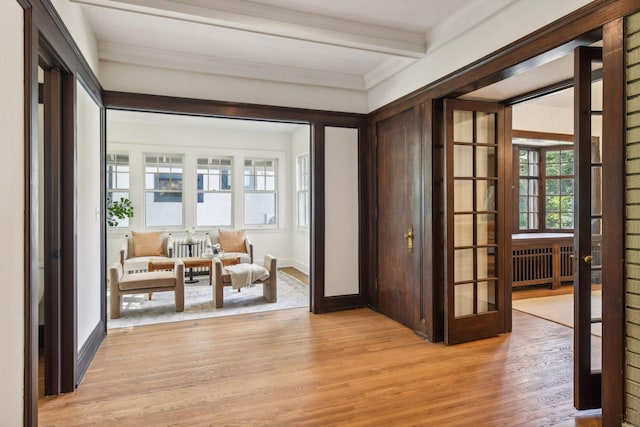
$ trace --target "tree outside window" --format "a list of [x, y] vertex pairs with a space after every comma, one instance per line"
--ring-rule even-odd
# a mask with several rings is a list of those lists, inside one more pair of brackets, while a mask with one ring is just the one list
[[518, 215], [515, 227], [516, 232], [530, 231], [537, 232], [572, 231], [574, 227], [574, 151], [572, 146], [553, 146], [539, 147], [514, 145], [514, 156], [518, 161], [517, 211]]

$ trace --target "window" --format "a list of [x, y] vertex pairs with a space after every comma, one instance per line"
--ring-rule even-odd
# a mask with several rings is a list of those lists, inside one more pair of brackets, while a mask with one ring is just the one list
[[183, 221], [182, 193], [183, 161], [181, 155], [147, 154], [145, 158], [145, 218], [146, 226], [167, 226], [182, 225]]
[[520, 230], [537, 230], [539, 227], [539, 190], [540, 176], [539, 172], [540, 168], [539, 151], [535, 149], [519, 148], [519, 212], [518, 217]]
[[523, 231], [572, 231], [574, 226], [573, 206], [574, 202], [574, 151], [572, 147], [528, 147], [518, 146], [513, 150], [518, 160], [518, 218], [516, 232]]
[[[128, 154], [107, 154], [106, 176], [107, 186], [107, 209], [112, 206], [114, 202], [118, 202], [124, 199], [129, 199], [130, 175], [129, 162], [129, 158]], [[129, 218], [122, 219], [114, 218], [112, 220], [118, 224], [113, 227], [129, 227]]]
[[573, 149], [565, 149], [563, 150], [549, 150], [545, 152], [545, 227], [548, 229], [573, 229], [574, 176], [574, 160]]
[[277, 196], [277, 190], [276, 159], [246, 159], [244, 163], [244, 195], [245, 225], [254, 225], [277, 224], [276, 214]]
[[231, 192], [232, 160], [229, 158], [205, 158], [197, 158], [197, 192], [196, 225], [201, 226], [219, 226], [232, 224], [232, 196]]
[[297, 224], [299, 229], [308, 229], [310, 222], [310, 182], [309, 159], [309, 154], [299, 155], [297, 159]]

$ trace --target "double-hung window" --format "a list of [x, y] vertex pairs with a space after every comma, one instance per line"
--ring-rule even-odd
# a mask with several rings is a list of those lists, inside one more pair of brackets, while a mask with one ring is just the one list
[[146, 154], [145, 159], [145, 220], [146, 226], [174, 226], [183, 224], [183, 198], [182, 194], [183, 184], [183, 155], [171, 154]]
[[222, 158], [202, 157], [197, 159], [197, 197], [196, 220], [197, 226], [228, 226], [232, 225], [232, 186], [231, 182], [232, 172], [232, 158]]
[[277, 159], [245, 159], [244, 164], [244, 171], [243, 175], [244, 179], [244, 221], [245, 225], [256, 225], [277, 224]]
[[[111, 207], [114, 202], [119, 202], [125, 199], [129, 199], [130, 177], [129, 158], [128, 154], [110, 154], [107, 154], [106, 174], [107, 188], [107, 208]], [[129, 218], [122, 219], [109, 217], [108, 222], [111, 227], [129, 227]]]
[[310, 219], [310, 181], [309, 158], [308, 154], [298, 156], [297, 161], [297, 226], [301, 229], [306, 229], [309, 227]]

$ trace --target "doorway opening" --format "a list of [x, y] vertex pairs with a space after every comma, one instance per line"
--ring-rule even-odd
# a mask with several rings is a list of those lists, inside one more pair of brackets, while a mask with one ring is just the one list
[[[127, 274], [146, 272], [150, 261], [144, 254], [133, 254], [129, 245], [138, 233], [164, 233], [167, 237], [166, 257], [185, 260], [200, 259], [200, 264], [186, 267], [184, 312], [176, 312], [174, 292], [121, 295], [121, 316], [107, 321], [109, 328], [300, 307], [309, 308], [312, 285], [310, 280], [311, 216], [311, 126], [307, 124], [115, 110], [107, 110], [107, 208], [127, 200], [133, 208], [133, 215], [114, 219], [107, 229], [107, 269], [120, 263]], [[277, 275], [277, 297], [275, 301], [264, 299], [262, 284], [246, 287], [224, 286], [221, 302], [213, 295], [216, 284], [216, 257], [223, 262], [264, 265], [266, 255], [276, 257]], [[240, 248], [230, 250], [220, 238], [220, 233], [241, 232], [246, 239]], [[223, 266], [221, 270], [225, 275], [228, 267]]]

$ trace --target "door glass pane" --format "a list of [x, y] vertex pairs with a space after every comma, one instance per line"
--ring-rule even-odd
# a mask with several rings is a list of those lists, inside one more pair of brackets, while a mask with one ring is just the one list
[[477, 128], [477, 138], [476, 142], [480, 143], [489, 144], [496, 144], [495, 127], [495, 113], [476, 112]]
[[496, 149], [493, 147], [489, 147], [478, 146], [476, 149], [476, 177], [496, 177]]
[[474, 270], [473, 272], [474, 264], [474, 249], [461, 249], [454, 251], [454, 281], [457, 282], [469, 281], [474, 279]]
[[497, 248], [493, 247], [487, 248], [477, 248], [477, 270], [478, 268], [477, 277], [480, 279], [494, 277], [496, 276], [496, 256]]
[[598, 166], [594, 166], [591, 170], [591, 189], [592, 193], [591, 202], [591, 209], [592, 215], [602, 215], [602, 203], [601, 198], [602, 194], [602, 167]]
[[477, 186], [477, 199], [476, 210], [481, 212], [484, 211], [492, 211], [496, 210], [495, 201], [495, 188], [496, 182], [492, 180], [476, 180]]
[[454, 310], [455, 317], [457, 317], [474, 314], [473, 300], [474, 288], [474, 283], [467, 283], [469, 284], [456, 285], [454, 289], [454, 300], [455, 312]]
[[455, 215], [454, 220], [454, 246], [458, 247], [465, 246], [469, 246], [473, 245], [473, 215]]
[[454, 177], [469, 177], [473, 176], [473, 146], [463, 145], [454, 145]]
[[495, 238], [496, 220], [496, 215], [492, 214], [481, 214], [477, 216], [477, 245], [483, 245], [494, 244], [496, 240]]
[[454, 212], [469, 212], [473, 211], [473, 181], [469, 180], [454, 180]]
[[496, 285], [495, 281], [479, 281], [477, 287], [478, 291], [477, 306], [477, 313], [483, 313], [491, 311], [495, 311], [496, 307]]
[[468, 111], [464, 111], [454, 110], [453, 115], [453, 128], [454, 126], [453, 138], [455, 142], [466, 142], [470, 143], [473, 142], [473, 112]]

